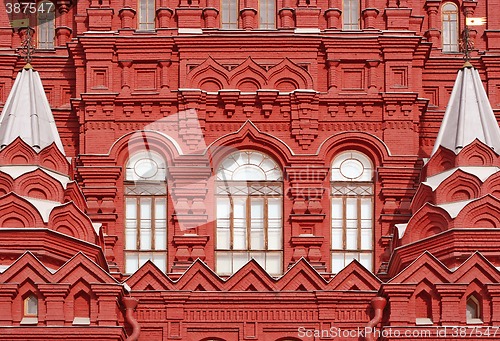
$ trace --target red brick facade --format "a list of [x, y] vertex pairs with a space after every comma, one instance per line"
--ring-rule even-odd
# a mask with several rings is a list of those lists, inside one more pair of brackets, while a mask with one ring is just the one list
[[[475, 339], [488, 329], [490, 339], [500, 340], [500, 253], [500, 179], [498, 154], [479, 140], [456, 152], [440, 147], [429, 160], [463, 56], [459, 53], [442, 53], [447, 41], [442, 1], [360, 1], [359, 30], [343, 30], [343, 0], [277, 0], [275, 30], [261, 30], [258, 0], [237, 1], [238, 29], [223, 29], [221, 2], [210, 0], [156, 0], [154, 30], [139, 30], [139, 0], [95, 0], [56, 4], [54, 49], [37, 50], [31, 64], [40, 75], [66, 155], [53, 144], [37, 152], [20, 138], [0, 149], [0, 335], [7, 340], [44, 339], [97, 340], [280, 341], [329, 339], [333, 332], [374, 326], [385, 335], [366, 335], [366, 340], [420, 340], [424, 329], [432, 333], [427, 339]], [[271, 276], [253, 259], [232, 275], [217, 275], [217, 255], [223, 254], [217, 240], [218, 171], [226, 158], [236, 151], [255, 151], [270, 157], [281, 171], [281, 223], [280, 276]], [[132, 221], [125, 206], [133, 183], [126, 170], [130, 158], [144, 150], [159, 156], [166, 163], [165, 194], [154, 194], [166, 198], [165, 273], [150, 260], [130, 274], [126, 270], [126, 225]], [[371, 187], [373, 225], [369, 239], [372, 246], [363, 266], [363, 255], [335, 274], [332, 201], [336, 187], [344, 183], [333, 178], [333, 160], [346, 151], [365, 154], [372, 166], [371, 180], [361, 185]], [[472, 64], [478, 69], [495, 115], [500, 108], [500, 16], [490, 15], [485, 26], [471, 26]], [[0, 104], [4, 105], [24, 62], [18, 54], [23, 34], [10, 29], [7, 14], [0, 12]], [[500, 1], [455, 1], [459, 30], [463, 29], [466, 17], [484, 17], [495, 12]], [[38, 299], [36, 321], [27, 312], [31, 294]], [[485, 167], [492, 173], [481, 178], [462, 167]], [[36, 207], [37, 200], [56, 202], [46, 215]], [[446, 209], [448, 203], [468, 201], [455, 216]], [[449, 174], [435, 187], [424, 181], [440, 174]], [[34, 169], [15, 175], [8, 167], [29, 166]], [[359, 340], [358, 334], [341, 334], [336, 340]], [[476, 303], [478, 316], [467, 316]], [[344, 245], [348, 215], [344, 210]], [[58, 176], [68, 176], [75, 181], [60, 181]]]

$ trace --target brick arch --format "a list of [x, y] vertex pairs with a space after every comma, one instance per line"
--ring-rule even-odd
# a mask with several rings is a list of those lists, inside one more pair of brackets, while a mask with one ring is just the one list
[[433, 154], [427, 163], [424, 168], [425, 172], [424, 177], [427, 177], [438, 174], [450, 169], [454, 168], [456, 163], [456, 156], [454, 152], [444, 147], [440, 146], [437, 150], [435, 154]]
[[111, 147], [107, 158], [112, 158], [112, 163], [119, 165], [125, 165], [129, 157], [139, 151], [149, 149], [157, 152], [166, 159], [167, 166], [175, 163], [172, 161], [184, 153], [181, 148], [174, 138], [170, 136], [157, 131], [147, 130], [142, 130], [125, 134], [116, 140]]
[[0, 211], [2, 214], [0, 217], [0, 227], [42, 227], [46, 225], [36, 207], [16, 194], [12, 192], [0, 198]]
[[486, 179], [483, 184], [482, 188], [481, 195], [487, 195], [489, 194], [495, 197], [500, 199], [500, 172], [496, 172]]
[[466, 205], [460, 212], [454, 220], [453, 227], [458, 228], [493, 228], [495, 227], [500, 228], [500, 199], [497, 198], [490, 195], [487, 195]]
[[86, 241], [93, 243], [97, 243], [97, 236], [95, 231], [89, 218], [79, 209], [76, 206], [73, 202], [70, 202], [52, 209], [49, 219], [49, 227], [58, 232]]
[[37, 155], [35, 151], [19, 137], [18, 137], [2, 150], [0, 152], [0, 165], [23, 165], [34, 164], [37, 157]]
[[0, 172], [0, 196], [2, 196], [12, 191], [14, 186], [14, 181], [10, 175], [6, 173]]
[[228, 71], [221, 65], [211, 57], [208, 57], [204, 62], [197, 66], [187, 74], [188, 79], [187, 82], [187, 86], [190, 88], [202, 88], [199, 86], [207, 80], [214, 80], [223, 88], [228, 88], [230, 81], [229, 83]]
[[239, 149], [250, 149], [259, 151], [267, 154], [280, 164], [282, 168], [288, 165], [293, 156], [290, 147], [281, 140], [270, 134], [261, 132], [251, 121], [246, 121], [240, 129], [234, 132], [224, 135], [213, 142], [208, 146], [207, 150], [212, 159], [212, 164], [215, 170], [220, 161], [233, 152]]
[[17, 178], [15, 182], [17, 188], [16, 192], [21, 195], [41, 199], [55, 201], [60, 201], [64, 195], [64, 188], [59, 182], [51, 177], [39, 168], [31, 172], [26, 173]]
[[252, 78], [250, 77], [249, 77], [241, 79], [236, 85], [236, 88], [243, 92], [254, 92], [262, 88], [262, 86], [257, 79]]
[[480, 141], [476, 139], [476, 140], [462, 149], [457, 156], [457, 163], [463, 166], [499, 166], [499, 156], [489, 147]]
[[233, 88], [238, 89], [237, 84], [246, 79], [251, 80], [255, 83], [259, 85], [259, 88], [263, 88], [267, 83], [267, 78], [266, 71], [259, 65], [249, 56], [245, 61], [230, 72], [229, 81], [229, 87]]
[[269, 76], [268, 80], [269, 86], [276, 89], [278, 84], [284, 80], [292, 80], [296, 85], [298, 89], [313, 89], [313, 80], [309, 73], [305, 70], [286, 57], [283, 61], [273, 67], [269, 71]]
[[381, 140], [377, 137], [371, 134], [363, 132], [342, 132], [331, 136], [322, 143], [318, 150], [318, 154], [322, 159], [326, 160], [326, 165], [329, 167], [335, 156], [343, 151], [352, 150], [358, 151], [369, 157], [372, 161], [375, 167], [381, 164], [390, 157], [390, 152], [388, 146]]
[[201, 90], [209, 92], [216, 92], [224, 88], [224, 84], [221, 83], [219, 79], [211, 77], [207, 77], [200, 81], [199, 86], [198, 86]]
[[458, 169], [440, 184], [435, 190], [436, 204], [446, 203], [474, 199], [480, 195], [481, 189], [481, 181], [476, 176], [465, 172], [460, 169]]
[[442, 209], [427, 203], [420, 210], [416, 212], [410, 220], [401, 241], [402, 246], [431, 236], [441, 232], [447, 230], [449, 225], [450, 225], [451, 219], [447, 212]]
[[434, 203], [435, 201], [435, 193], [429, 185], [421, 183], [418, 188], [415, 195], [412, 200], [411, 205], [412, 212], [415, 212], [428, 202], [430, 203]]
[[39, 164], [44, 167], [54, 170], [63, 174], [69, 174], [70, 166], [69, 162], [66, 158], [57, 147], [55, 143], [51, 143], [51, 144], [40, 151], [38, 156], [39, 160]]

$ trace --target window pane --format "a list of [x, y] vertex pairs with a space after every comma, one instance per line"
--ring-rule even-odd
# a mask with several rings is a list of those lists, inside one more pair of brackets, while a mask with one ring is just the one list
[[230, 253], [226, 253], [218, 252], [216, 256], [216, 269], [219, 274], [231, 274], [232, 272], [232, 258]]
[[155, 254], [153, 260], [153, 262], [158, 268], [164, 272], [166, 272], [166, 258], [164, 254]]
[[347, 229], [346, 232], [346, 249], [351, 250], [357, 250], [358, 246], [357, 239], [358, 238], [357, 229]]
[[346, 218], [349, 219], [357, 219], [357, 198], [347, 198], [346, 201]]
[[140, 201], [140, 206], [141, 204], [140, 211], [140, 215], [141, 219], [151, 219], [151, 210], [152, 202], [151, 198], [141, 198]]
[[125, 248], [128, 250], [133, 250], [137, 249], [137, 231], [135, 227], [132, 229], [128, 229], [128, 227], [125, 231], [125, 239], [126, 243]]
[[332, 198], [332, 219], [342, 219], [343, 215], [343, 203], [342, 198]]
[[230, 215], [230, 202], [229, 198], [224, 197], [220, 197], [218, 198], [217, 199], [217, 218], [220, 219], [229, 219]]
[[142, 220], [141, 223], [141, 227], [146, 226], [146, 228], [141, 228], [140, 231], [140, 250], [151, 250], [151, 240], [152, 238], [150, 225], [148, 229], [148, 225], [150, 224], [146, 224], [142, 225]]
[[34, 296], [29, 296], [26, 300], [26, 310], [27, 308], [26, 314], [29, 315], [33, 316], [38, 314], [38, 299]]
[[273, 252], [273, 253], [268, 252], [266, 255], [266, 263], [265, 268], [268, 273], [272, 275], [279, 275], [283, 273], [282, 268], [282, 254]]
[[126, 198], [126, 218], [129, 219], [136, 219], [137, 215], [137, 203], [135, 198]]
[[342, 253], [333, 253], [332, 256], [332, 273], [337, 273], [341, 271], [344, 267], [344, 254]]
[[264, 220], [264, 198], [251, 198], [251, 246], [250, 244], [252, 250], [265, 250]]
[[370, 253], [362, 253], [361, 255], [360, 253], [360, 258], [359, 260], [362, 265], [366, 268], [371, 271], [373, 271], [372, 256], [372, 254]]
[[246, 253], [234, 253], [233, 256], [233, 273], [237, 271], [247, 263], [249, 259], [248, 257], [248, 253], [244, 252]]
[[217, 224], [217, 249], [225, 249], [229, 250], [230, 248], [230, 234], [229, 221], [218, 221]]
[[373, 246], [373, 241], [372, 230], [370, 229], [362, 229], [361, 232], [361, 248], [359, 249], [366, 250], [371, 250]]
[[255, 252], [251, 252], [250, 255], [251, 260], [253, 258], [258, 263], [265, 269], [266, 269], [265, 254], [264, 252], [259, 252], [261, 253]]
[[138, 259], [137, 254], [133, 253], [126, 253], [125, 256], [125, 272], [129, 274], [131, 274], [135, 272], [138, 268]]
[[332, 249], [334, 249], [338, 250], [343, 249], [342, 230], [343, 229], [332, 229]]
[[246, 207], [246, 198], [235, 198], [234, 201], [234, 232], [233, 249], [240, 250], [247, 250], [247, 236]]
[[157, 224], [155, 231], [155, 250], [165, 250], [166, 248], [166, 228], [162, 227], [161, 229]]
[[268, 229], [268, 249], [271, 250], [281, 250], [283, 245], [282, 240], [282, 226], [280, 221], [279, 223], [270, 225]]
[[370, 198], [361, 198], [361, 219], [371, 219], [373, 218], [373, 214], [372, 210], [373, 206], [372, 199]]

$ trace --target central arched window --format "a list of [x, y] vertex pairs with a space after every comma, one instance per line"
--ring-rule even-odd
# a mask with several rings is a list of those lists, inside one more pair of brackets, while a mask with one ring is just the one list
[[259, 0], [259, 29], [276, 29], [276, 11], [275, 0]]
[[458, 9], [457, 5], [451, 2], [446, 2], [442, 7], [442, 52], [459, 52], [459, 47], [458, 42], [459, 38], [458, 19]]
[[139, 7], [138, 20], [139, 18], [138, 29], [141, 30], [155, 30], [155, 0], [139, 0]]
[[54, 49], [54, 43], [55, 29], [54, 25], [55, 15], [55, 6], [52, 2], [48, 1], [43, 1], [38, 3], [37, 8], [37, 49]]
[[38, 322], [38, 299], [36, 295], [32, 294], [31, 294], [25, 298], [23, 302], [23, 318], [20, 323], [23, 324], [37, 324]]
[[125, 183], [125, 272], [130, 274], [134, 272], [147, 261], [150, 260], [163, 271], [166, 271], [167, 231], [167, 203], [166, 170], [165, 161], [158, 153], [151, 151], [144, 151], [133, 155], [129, 160], [126, 166]]
[[360, 30], [360, 0], [343, 0], [343, 10], [342, 12], [343, 30]]
[[337, 273], [354, 259], [358, 261], [368, 269], [373, 271], [373, 226], [374, 222], [373, 213], [374, 196], [373, 181], [373, 166], [371, 160], [365, 155], [356, 151], [347, 151], [337, 155], [332, 164], [331, 191], [331, 231], [332, 269], [332, 273]]
[[217, 197], [216, 258], [216, 272], [221, 275], [231, 275], [253, 258], [272, 275], [281, 275], [283, 271], [282, 260], [283, 241], [282, 236], [282, 199], [283, 195], [282, 182], [282, 173], [280, 167], [272, 158], [258, 151], [243, 150], [231, 154], [223, 160], [217, 171], [216, 193]]
[[221, 29], [238, 29], [238, 19], [239, 13], [238, 4], [238, 0], [221, 0]]

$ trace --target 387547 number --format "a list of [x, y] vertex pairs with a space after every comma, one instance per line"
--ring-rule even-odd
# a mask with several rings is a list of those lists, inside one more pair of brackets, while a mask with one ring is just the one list
[[25, 2], [7, 3], [5, 4], [7, 13], [10, 14], [14, 13], [17, 14], [21, 13], [26, 14], [44, 13], [53, 12], [54, 8], [54, 4], [51, 2], [45, 2], [45, 1], [38, 4], [38, 5], [32, 2]]

